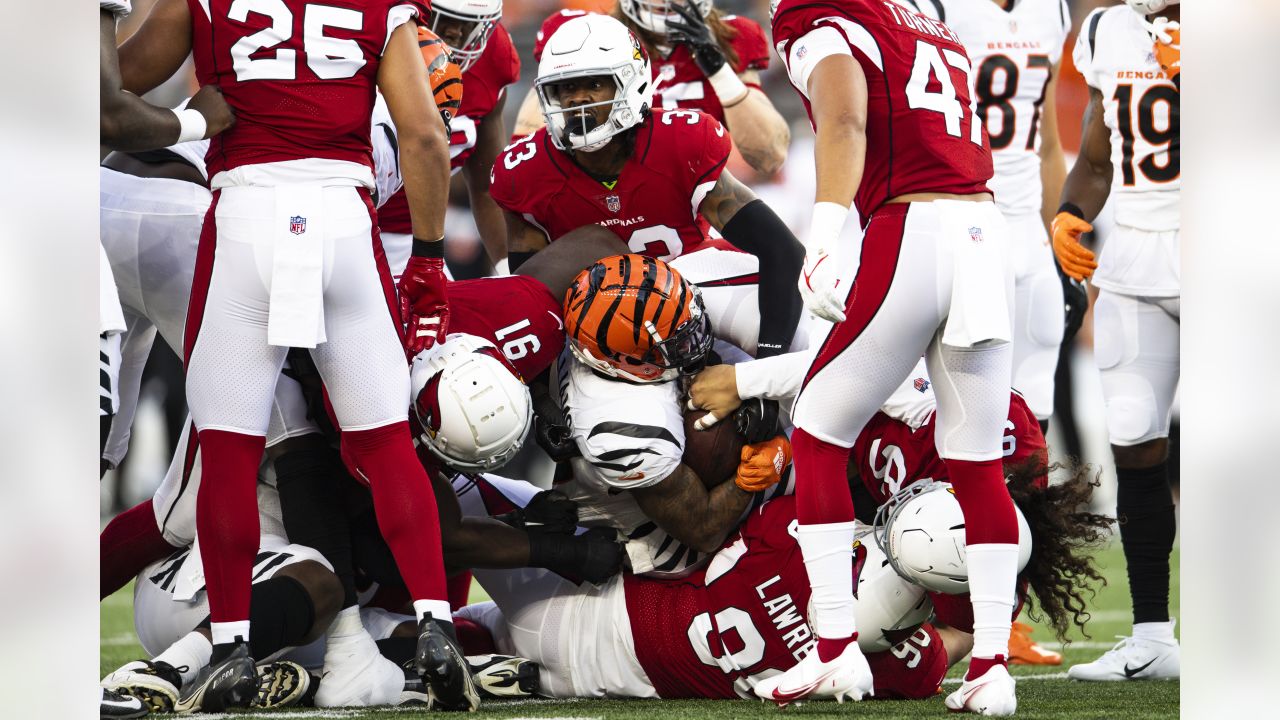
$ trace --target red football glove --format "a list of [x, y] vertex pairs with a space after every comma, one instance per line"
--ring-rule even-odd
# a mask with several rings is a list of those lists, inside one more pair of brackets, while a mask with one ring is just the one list
[[439, 258], [411, 257], [398, 284], [400, 318], [406, 324], [405, 347], [409, 358], [443, 340], [447, 332], [449, 315], [447, 304], [446, 278], [444, 272], [444, 260]]

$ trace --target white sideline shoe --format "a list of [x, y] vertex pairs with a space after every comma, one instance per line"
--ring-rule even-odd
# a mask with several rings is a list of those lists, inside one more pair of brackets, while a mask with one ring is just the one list
[[965, 680], [958, 689], [950, 694], [945, 700], [945, 705], [951, 712], [971, 712], [986, 716], [1010, 716], [1016, 712], [1017, 704], [1014, 679], [1009, 673], [1005, 665], [993, 665], [985, 674], [973, 680]]
[[822, 699], [833, 698], [840, 702], [849, 699], [859, 702], [865, 696], [873, 694], [872, 674], [868, 663], [857, 642], [853, 640], [842, 653], [830, 662], [822, 662], [815, 647], [797, 664], [783, 673], [763, 680], [756, 684], [754, 691], [758, 697], [775, 702], [781, 706], [804, 699]]
[[1093, 662], [1070, 666], [1067, 677], [1074, 680], [1095, 681], [1158, 680], [1176, 679], [1180, 677], [1180, 647], [1176, 640], [1172, 642], [1121, 636], [1120, 641], [1110, 650]]

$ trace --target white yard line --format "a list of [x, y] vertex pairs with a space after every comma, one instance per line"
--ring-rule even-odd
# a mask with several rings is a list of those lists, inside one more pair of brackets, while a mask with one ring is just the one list
[[100, 646], [125, 646], [139, 644], [135, 633], [124, 633], [116, 635], [102, 638], [100, 640]]

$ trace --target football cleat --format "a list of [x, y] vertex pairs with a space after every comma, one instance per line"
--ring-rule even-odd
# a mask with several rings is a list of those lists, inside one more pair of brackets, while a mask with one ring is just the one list
[[539, 685], [539, 667], [532, 661], [518, 656], [496, 655], [487, 655], [467, 656], [466, 660], [482, 697], [493, 698], [530, 697], [536, 695]]
[[258, 678], [254, 661], [250, 656], [247, 643], [239, 643], [230, 654], [219, 662], [203, 667], [190, 684], [183, 687], [175, 709], [179, 713], [193, 712], [198, 710], [208, 712], [222, 712], [232, 708], [247, 708], [258, 695]]
[[100, 720], [130, 720], [145, 716], [148, 712], [147, 707], [137, 698], [106, 688], [100, 688]]
[[314, 696], [312, 678], [309, 672], [299, 664], [291, 661], [277, 661], [257, 666], [258, 686], [257, 694], [252, 703], [252, 707], [265, 709], [287, 707], [302, 704], [309, 694]]
[[427, 617], [419, 621], [419, 634], [415, 659], [415, 665], [429, 691], [432, 708], [448, 711], [474, 711], [479, 707], [480, 699], [476, 685], [459, 646], [442, 625]]
[[1056, 666], [1062, 664], [1062, 655], [1057, 652], [1043, 648], [1031, 638], [1032, 628], [1022, 623], [1013, 622], [1009, 643], [1009, 663], [1019, 665], [1051, 665]]
[[1176, 640], [1171, 642], [1127, 637], [1121, 637], [1119, 642], [1110, 650], [1093, 662], [1075, 665], [1068, 669], [1068, 677], [1075, 680], [1095, 681], [1160, 680], [1180, 678], [1180, 647]]
[[958, 689], [946, 697], [945, 705], [951, 712], [970, 712], [986, 716], [1010, 716], [1016, 712], [1017, 704], [1014, 680], [1004, 664], [997, 664], [988, 669], [983, 675], [973, 680], [965, 680]]
[[871, 668], [856, 641], [849, 643], [840, 655], [828, 662], [821, 661], [815, 646], [800, 662], [783, 673], [763, 680], [756, 684], [754, 691], [758, 697], [775, 702], [781, 707], [805, 699], [820, 699], [833, 698], [842, 703], [846, 699], [860, 701], [865, 696], [874, 695]]
[[181, 677], [179, 670], [162, 661], [158, 662], [141, 660], [130, 662], [105, 677], [100, 685], [105, 688], [138, 699], [150, 713], [168, 713], [173, 711], [178, 700]]

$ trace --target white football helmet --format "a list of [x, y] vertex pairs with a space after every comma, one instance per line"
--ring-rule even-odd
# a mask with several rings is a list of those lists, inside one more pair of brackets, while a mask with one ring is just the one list
[[1133, 10], [1141, 15], [1145, 16], [1161, 12], [1171, 5], [1176, 5], [1180, 4], [1180, 0], [1125, 0], [1126, 4]]
[[495, 27], [502, 17], [503, 9], [503, 0], [432, 0], [431, 5], [431, 22], [430, 29], [438, 35], [437, 24], [442, 16], [465, 23], [471, 24], [471, 30], [465, 34], [461, 47], [454, 47], [448, 44], [450, 59], [458, 65], [461, 72], [465, 72], [480, 58]]
[[[548, 41], [543, 52], [535, 85], [551, 139], [558, 149], [592, 152], [605, 146], [612, 137], [641, 123], [652, 103], [652, 87], [649, 58], [636, 36], [619, 21], [607, 15], [587, 14], [568, 21], [557, 30]], [[612, 99], [573, 108], [563, 108], [555, 89], [556, 84], [567, 80], [586, 77], [609, 77], [615, 85], [615, 93]], [[594, 117], [585, 111], [606, 104], [610, 105], [610, 113], [606, 122], [593, 126]]]
[[[676, 3], [684, 4], [685, 0], [620, 0], [620, 6], [623, 13], [640, 27], [657, 35], [665, 38], [668, 33], [666, 23], [669, 17], [678, 17], [671, 6]], [[709, 15], [713, 5], [712, 0], [687, 0], [689, 4], [705, 18]]]
[[[928, 620], [933, 611], [932, 603], [923, 588], [904, 579], [894, 570], [884, 552], [873, 539], [869, 530], [857, 540], [866, 551], [862, 568], [858, 578], [853, 607], [858, 629], [858, 644], [864, 653], [880, 652], [890, 649], [921, 624]], [[855, 559], [859, 552], [855, 546]]]
[[[877, 540], [893, 568], [904, 578], [929, 590], [951, 594], [965, 593], [969, 591], [966, 561], [965, 523], [962, 511], [949, 483], [930, 481], [911, 485], [903, 489], [878, 510], [875, 522]], [[1021, 511], [1015, 507], [1019, 536], [1018, 572], [1025, 568], [1032, 552], [1032, 541], [1029, 527]]]
[[503, 465], [520, 450], [532, 424], [532, 404], [529, 390], [493, 344], [482, 337], [451, 332], [444, 341], [415, 356], [411, 371], [411, 384], [414, 410], [423, 429], [420, 440], [438, 457], [453, 469], [468, 473], [484, 472]]

